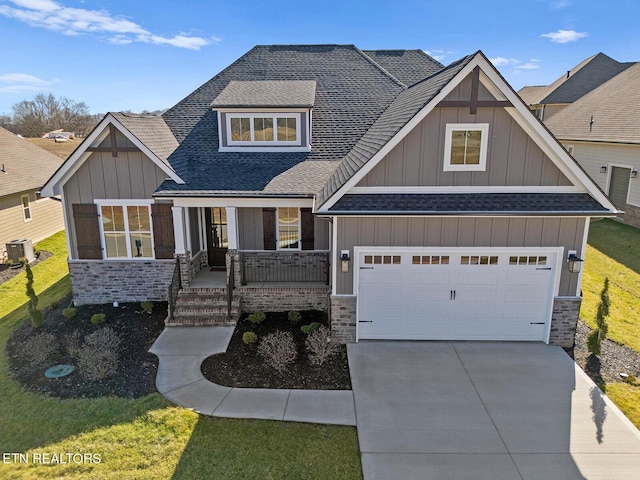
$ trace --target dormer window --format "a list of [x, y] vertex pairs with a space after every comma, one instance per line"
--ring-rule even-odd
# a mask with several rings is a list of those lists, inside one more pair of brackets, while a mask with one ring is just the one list
[[231, 81], [212, 103], [212, 108], [218, 112], [219, 144], [219, 151], [262, 151], [309, 151], [311, 146], [311, 115], [315, 97], [316, 81], [278, 81]]
[[300, 113], [261, 113], [257, 114], [239, 113], [226, 113], [227, 125], [227, 145], [300, 145], [300, 130], [298, 126], [300, 122]]

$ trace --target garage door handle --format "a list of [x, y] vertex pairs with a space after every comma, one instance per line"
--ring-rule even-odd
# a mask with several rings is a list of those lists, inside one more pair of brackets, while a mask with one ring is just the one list
[[360, 267], [360, 269], [374, 269], [374, 267]]
[[531, 325], [544, 325], [547, 323], [543, 322], [530, 322]]
[[450, 300], [455, 300], [456, 298], [456, 290], [450, 290]]
[[373, 321], [364, 321], [360, 320], [357, 322], [362, 323], [373, 323]]
[[551, 267], [548, 267], [544, 268], [536, 268], [536, 270], [552, 270], [552, 268]]

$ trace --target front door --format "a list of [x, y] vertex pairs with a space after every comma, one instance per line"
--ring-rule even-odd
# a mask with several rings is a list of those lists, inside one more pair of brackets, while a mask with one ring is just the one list
[[205, 208], [205, 221], [207, 232], [207, 239], [208, 261], [210, 267], [223, 270], [226, 268], [226, 253], [228, 249], [228, 241], [227, 226], [226, 209], [222, 207]]

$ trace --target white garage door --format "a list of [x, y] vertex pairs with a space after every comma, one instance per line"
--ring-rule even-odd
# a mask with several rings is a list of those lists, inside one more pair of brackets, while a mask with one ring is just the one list
[[559, 249], [458, 249], [454, 250], [430, 249], [372, 249], [358, 248], [357, 305], [358, 339], [486, 340], [546, 341], [555, 287], [559, 255]]

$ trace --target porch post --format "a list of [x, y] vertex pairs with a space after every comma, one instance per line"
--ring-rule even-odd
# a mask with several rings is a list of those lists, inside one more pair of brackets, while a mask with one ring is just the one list
[[238, 250], [239, 246], [238, 226], [237, 215], [237, 208], [233, 206], [227, 206], [226, 209], [227, 224], [228, 246], [228, 250]]
[[175, 252], [177, 254], [186, 254], [186, 243], [184, 211], [184, 207], [177, 207], [173, 206], [172, 209], [174, 230]]

